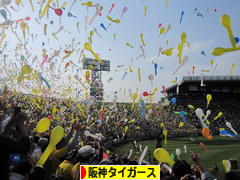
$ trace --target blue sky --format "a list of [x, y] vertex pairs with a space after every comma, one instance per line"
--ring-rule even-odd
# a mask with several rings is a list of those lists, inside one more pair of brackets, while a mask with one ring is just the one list
[[[85, 1], [77, 0], [70, 12], [77, 18], [67, 16], [67, 13], [73, 0], [67, 2], [60, 24], [59, 19], [51, 8], [49, 11], [49, 18], [45, 15], [43, 18], [39, 19], [40, 25], [33, 19], [38, 17], [38, 12], [40, 5], [36, 2], [32, 2], [36, 11], [32, 12], [29, 1], [24, 1], [24, 6], [17, 7], [14, 1], [6, 7], [11, 11], [11, 20], [22, 18], [29, 16], [31, 20], [27, 22], [30, 34], [27, 34], [27, 51], [32, 54], [25, 62], [21, 63], [20, 56], [22, 55], [26, 56], [27, 52], [23, 48], [18, 51], [20, 55], [16, 56], [13, 51], [19, 42], [9, 29], [5, 31], [7, 36], [3, 43], [8, 42], [6, 49], [2, 55], [7, 54], [8, 67], [1, 62], [1, 66], [9, 71], [7, 76], [6, 71], [2, 71], [0, 78], [6, 78], [9, 74], [13, 75], [12, 79], [7, 83], [15, 88], [23, 91], [30, 92], [36, 87], [37, 82], [25, 80], [22, 84], [17, 83], [14, 75], [18, 75], [23, 64], [32, 64], [33, 57], [37, 56], [37, 60], [33, 63], [32, 68], [42, 73], [42, 74], [52, 87], [48, 94], [57, 94], [66, 97], [72, 96], [74, 98], [79, 90], [83, 98], [86, 91], [73, 77], [77, 74], [84, 81], [84, 75], [85, 71], [81, 71], [82, 65], [79, 61], [79, 55], [84, 43], [88, 41], [89, 32], [95, 27], [102, 37], [101, 39], [94, 33], [92, 47], [95, 52], [100, 54], [100, 58], [111, 60], [111, 72], [107, 72], [103, 73], [103, 80], [105, 88], [105, 100], [112, 100], [114, 96], [113, 93], [117, 90], [118, 101], [131, 101], [129, 94], [129, 88], [134, 93], [138, 87], [138, 95], [145, 91], [149, 92], [155, 88], [159, 89], [153, 97], [153, 101], [158, 101], [162, 95], [160, 91], [163, 85], [166, 87], [172, 85], [171, 81], [177, 77], [179, 81], [183, 75], [188, 75], [187, 71], [192, 72], [192, 66], [196, 66], [195, 75], [200, 75], [202, 70], [211, 70], [210, 60], [213, 59], [217, 67], [214, 75], [229, 75], [230, 69], [232, 63], [236, 64], [234, 71], [235, 76], [239, 74], [239, 52], [227, 53], [218, 57], [212, 56], [211, 51], [216, 47], [231, 47], [231, 45], [225, 29], [220, 25], [220, 18], [222, 14], [228, 14], [232, 19], [232, 28], [235, 36], [240, 38], [240, 25], [239, 21], [240, 15], [239, 7], [240, 3], [238, 0], [233, 0], [229, 1], [225, 0], [169, 0], [168, 8], [166, 8], [166, 0], [92, 0], [93, 4], [100, 3], [103, 7], [102, 16], [98, 16], [92, 25], [85, 30], [85, 16], [88, 15], [91, 19], [97, 8], [80, 5]], [[187, 35], [187, 41], [190, 45], [189, 49], [186, 45], [182, 56], [189, 56], [189, 60], [185, 67], [181, 69], [176, 75], [171, 75], [178, 66], [177, 47], [180, 42], [180, 37], [184, 31]], [[47, 62], [42, 69], [39, 65], [42, 60], [42, 49], [45, 48], [49, 56], [61, 46], [63, 48], [59, 57], [53, 60], [51, 69], [50, 66], [51, 62]], [[113, 23], [108, 29], [106, 33], [100, 26], [101, 22], [107, 27], [110, 22], [106, 17], [108, 15], [114, 19], [120, 19], [121, 10], [126, 6], [128, 10], [123, 16], [119, 24]], [[72, 43], [72, 38], [75, 38], [74, 52], [70, 57], [63, 60], [65, 47]], [[160, 47], [164, 50], [170, 48], [174, 48], [173, 55], [169, 57], [162, 55], [158, 58], [152, 59], [152, 57], [156, 56]], [[137, 56], [141, 55], [141, 48], [140, 33], [144, 34], [146, 60], [143, 58], [136, 59]], [[158, 64], [158, 74], [154, 78], [152, 84], [148, 78], [149, 74], [154, 74], [153, 61]], [[58, 34], [58, 41], [51, 36], [51, 32], [56, 32], [61, 24], [69, 32], [63, 31]], [[160, 35], [158, 25], [162, 23], [162, 27], [173, 26], [168, 33]], [[76, 64], [79, 70], [71, 64], [66, 70], [65, 66], [70, 60]], [[23, 39], [22, 32], [19, 26], [15, 30], [21, 39]], [[142, 81], [141, 84], [138, 80], [137, 69], [140, 68]], [[113, 2], [116, 6], [109, 15], [108, 12]], [[70, 87], [75, 93], [69, 94], [64, 90]], [[44, 35], [44, 24], [47, 24], [47, 36]], [[133, 72], [129, 73], [128, 66], [133, 64]], [[144, 15], [144, 6], [148, 6], [146, 18]], [[78, 32], [76, 22], [80, 22], [80, 33]], [[184, 14], [181, 24], [179, 23], [182, 10]], [[91, 53], [85, 51], [86, 57], [92, 57]], [[127, 42], [134, 46], [134, 48], [126, 47]], [[10, 8], [11, 4], [18, 11], [16, 12]], [[207, 56], [200, 55], [203, 49]], [[124, 80], [121, 79], [126, 71], [127, 74]], [[197, 16], [197, 12], [201, 13], [204, 17]], [[4, 18], [0, 17], [0, 23], [4, 22]], [[36, 38], [32, 42], [31, 33]], [[117, 68], [117, 65], [125, 65], [121, 68]], [[61, 6], [65, 1], [59, 0]], [[210, 76], [213, 72], [203, 74]], [[113, 34], [117, 34], [114, 42]], [[110, 78], [114, 79], [110, 82], [106, 82]], [[127, 94], [124, 96], [124, 88]], [[194, 13], [195, 7], [198, 10]], [[165, 40], [169, 41], [168, 46]], [[42, 83], [43, 88], [47, 87]], [[53, 1], [52, 6], [57, 1]], [[53, 24], [49, 23], [53, 20]]]

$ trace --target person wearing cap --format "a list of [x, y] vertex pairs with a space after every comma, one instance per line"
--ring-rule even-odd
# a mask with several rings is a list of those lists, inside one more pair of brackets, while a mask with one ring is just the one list
[[96, 152], [95, 148], [91, 148], [93, 147], [90, 145], [86, 145], [82, 147], [78, 150], [78, 152], [79, 156], [83, 159], [88, 160], [89, 157], [93, 156]]

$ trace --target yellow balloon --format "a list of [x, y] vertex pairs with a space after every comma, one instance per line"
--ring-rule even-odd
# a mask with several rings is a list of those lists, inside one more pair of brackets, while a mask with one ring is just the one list
[[129, 64], [129, 71], [132, 72], [133, 72], [133, 70]]
[[87, 51], [91, 52], [96, 59], [97, 59], [100, 64], [104, 63], [102, 61], [98, 56], [92, 49], [92, 47], [90, 43], [86, 42], [85, 44], [84, 42], [84, 47]]
[[31, 75], [30, 77], [29, 75], [25, 77], [27, 80], [31, 80]]
[[223, 14], [225, 15], [222, 15], [220, 20], [222, 25], [223, 26], [224, 26], [227, 31], [229, 38], [233, 48], [237, 47], [236, 46], [235, 38], [234, 37], [231, 26], [231, 20], [230, 16], [227, 15], [227, 14]]
[[42, 118], [38, 123], [36, 127], [37, 132], [42, 133], [48, 130], [50, 126], [50, 120], [47, 118]]
[[85, 3], [82, 3], [82, 5], [85, 5], [89, 7], [93, 6], [93, 2], [89, 1]]
[[165, 131], [164, 129], [163, 134], [165, 137], [168, 133], [168, 131], [166, 130]]
[[36, 89], [31, 90], [33, 91], [33, 93], [37, 95], [40, 91]]
[[19, 5], [21, 2], [21, 0], [15, 0], [15, 2], [19, 7]]
[[182, 122], [180, 122], [179, 125], [180, 128], [184, 126], [184, 123]]
[[187, 35], [184, 31], [181, 35], [181, 42], [178, 46], [178, 51], [179, 51], [177, 55], [179, 60], [179, 64], [183, 63], [182, 62], [182, 54], [184, 45], [186, 42]]
[[141, 75], [140, 68], [138, 68], [138, 79], [140, 83], [141, 81]]
[[53, 0], [48, 0], [47, 4], [41, 14], [41, 17], [43, 17], [47, 12], [51, 3]]
[[21, 28], [24, 32], [26, 29], [26, 23], [25, 22], [21, 22], [20, 25]]
[[140, 35], [140, 39], [143, 46], [145, 46], [144, 38], [144, 34], [142, 32]]
[[130, 44], [131, 43], [126, 43], [126, 46], [130, 46], [129, 47], [133, 48], [135, 47]]
[[155, 88], [153, 92], [153, 94], [156, 93], [156, 92], [158, 89], [159, 88]]
[[216, 120], [224, 114], [221, 112], [217, 113], [219, 114], [213, 119]]
[[211, 94], [207, 94], [206, 98], [207, 100], [207, 105], [209, 105], [211, 100], [212, 100], [212, 95]]
[[215, 56], [219, 56], [227, 52], [231, 52], [240, 50], [240, 47], [230, 48], [226, 48], [219, 47], [215, 48], [212, 52], [212, 54]]
[[212, 58], [210, 61], [211, 66], [212, 65], [214, 64], [214, 60]]
[[235, 63], [233, 63], [230, 70], [230, 74], [233, 75], [233, 68], [235, 67]]
[[231, 164], [229, 160], [222, 160], [223, 165], [226, 173], [230, 171], [231, 170], [230, 167], [231, 169]]
[[165, 32], [165, 28], [163, 26], [160, 30], [160, 34], [163, 34]]
[[24, 74], [28, 74], [32, 72], [32, 68], [28, 65], [25, 65], [21, 67], [21, 73]]
[[135, 101], [137, 99], [138, 95], [137, 93], [134, 93], [132, 97], [132, 100]]
[[194, 110], [194, 106], [192, 105], [188, 105], [189, 108]]
[[58, 111], [56, 107], [54, 107], [56, 106], [52, 107], [52, 114], [55, 115], [57, 111]]
[[206, 120], [206, 122], [209, 126], [211, 124], [209, 120]]
[[137, 121], [134, 119], [131, 120], [127, 122], [129, 123], [133, 123]]
[[186, 42], [186, 39], [187, 35], [184, 31], [181, 36], [181, 42], [184, 43]]
[[90, 75], [90, 71], [86, 71], [86, 76], [89, 76]]
[[112, 22], [116, 23], [120, 23], [120, 20], [118, 19], [115, 20], [109, 16], [106, 17]]
[[148, 15], [147, 14], [147, 8], [149, 7], [145, 6], [144, 7], [144, 16]]
[[19, 83], [23, 81], [24, 77], [22, 74], [20, 74], [17, 79], [17, 83], [18, 81]]
[[218, 114], [219, 117], [223, 115], [222, 114], [224, 113], [220, 112]]
[[166, 130], [163, 131], [164, 139], [165, 147], [167, 144], [167, 137], [168, 131]]
[[173, 166], [175, 162], [172, 160], [170, 158], [168, 151], [163, 148], [157, 148], [156, 150], [155, 148], [154, 155], [155, 159], [156, 159], [160, 162], [164, 163], [168, 163], [171, 167]]
[[37, 165], [41, 165], [43, 166], [51, 153], [54, 149], [57, 144], [61, 141], [64, 136], [64, 131], [63, 127], [59, 126], [55, 127], [52, 131], [50, 136], [50, 140], [48, 146], [42, 155], [37, 163]]
[[231, 19], [227, 14], [223, 14], [225, 15], [222, 15], [220, 20], [222, 25], [225, 26], [230, 26], [231, 24]]
[[162, 51], [162, 54], [167, 56], [171, 56], [172, 54], [173, 48], [172, 48]]
[[174, 81], [170, 81], [170, 83], [177, 83], [177, 80], [172, 80]]

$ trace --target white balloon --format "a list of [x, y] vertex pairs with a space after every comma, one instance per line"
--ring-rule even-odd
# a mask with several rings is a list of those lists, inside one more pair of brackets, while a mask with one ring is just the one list
[[179, 156], [180, 156], [181, 152], [181, 151], [178, 147], [176, 150], [176, 155]]
[[230, 122], [226, 122], [226, 126], [231, 127], [232, 127], [231, 123]]
[[154, 77], [151, 73], [148, 77], [148, 79], [152, 81], [154, 78]]
[[109, 118], [109, 116], [106, 116], [106, 124], [108, 122]]
[[187, 152], [187, 147], [188, 146], [184, 145], [184, 149], [185, 155]]
[[182, 61], [182, 65], [184, 65], [188, 62], [189, 58], [188, 56], [184, 56]]
[[195, 112], [196, 112], [197, 117], [198, 117], [201, 121], [204, 115], [203, 110], [201, 108], [197, 108]]
[[206, 115], [210, 115], [211, 113], [211, 111], [209, 110], [207, 110]]
[[233, 128], [230, 122], [226, 122], [226, 126], [232, 130], [230, 131], [233, 131], [235, 135], [239, 135], [237, 133]]
[[207, 110], [205, 118], [204, 117], [203, 121], [206, 121], [208, 117], [211, 113], [211, 111], [209, 110]]
[[203, 116], [204, 118], [204, 114], [202, 109], [201, 108], [197, 108], [195, 112], [197, 117], [198, 117], [202, 126], [202, 128], [208, 128], [208, 127], [204, 121]]
[[86, 136], [90, 136], [91, 133], [89, 131], [85, 131], [84, 134]]

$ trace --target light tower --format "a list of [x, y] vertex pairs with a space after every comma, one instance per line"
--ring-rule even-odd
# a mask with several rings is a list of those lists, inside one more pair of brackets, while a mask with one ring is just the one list
[[91, 70], [91, 74], [90, 91], [90, 96], [93, 96], [100, 104], [103, 99], [103, 93], [104, 89], [103, 84], [101, 80], [102, 71], [106, 71], [109, 72], [110, 70], [110, 61], [108, 60], [102, 60], [102, 64], [100, 64], [97, 60], [97, 59], [88, 58], [84, 58], [83, 61], [83, 69], [86, 70]]

